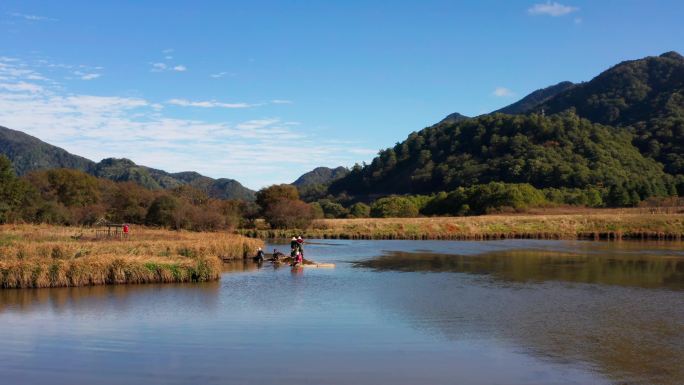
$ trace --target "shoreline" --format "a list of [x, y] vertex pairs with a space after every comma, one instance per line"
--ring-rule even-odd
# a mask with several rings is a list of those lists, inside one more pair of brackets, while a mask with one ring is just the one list
[[684, 214], [654, 213], [654, 214], [610, 212], [600, 213], [529, 215], [491, 215], [468, 217], [392, 218], [334, 219], [317, 219], [310, 228], [305, 230], [269, 229], [239, 229], [238, 234], [258, 239], [288, 238], [296, 234], [311, 239], [390, 240], [486, 240], [519, 239], [578, 240], [663, 240], [680, 241], [684, 240]]

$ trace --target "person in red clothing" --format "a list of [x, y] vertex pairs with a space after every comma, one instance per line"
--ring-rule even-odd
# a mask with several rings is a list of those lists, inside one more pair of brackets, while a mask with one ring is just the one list
[[299, 252], [301, 253], [302, 259], [304, 254], [303, 245], [304, 242], [301, 236], [299, 236], [296, 241], [297, 241]]
[[124, 224], [123, 227], [123, 237], [126, 238], [129, 236], [129, 226], [128, 224]]

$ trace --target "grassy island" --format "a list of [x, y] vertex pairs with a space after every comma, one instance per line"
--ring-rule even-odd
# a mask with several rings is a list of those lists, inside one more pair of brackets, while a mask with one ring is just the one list
[[43, 225], [0, 225], [0, 288], [26, 288], [149, 283], [184, 282], [196, 282], [216, 280], [220, 277], [222, 259], [241, 258], [263, 244], [261, 241], [227, 233], [210, 233], [134, 228], [128, 239], [96, 239], [93, 229], [70, 227], [62, 227]]

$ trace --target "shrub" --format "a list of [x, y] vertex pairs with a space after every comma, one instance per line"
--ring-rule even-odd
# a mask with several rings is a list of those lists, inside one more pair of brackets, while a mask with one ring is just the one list
[[352, 205], [349, 210], [349, 216], [355, 218], [366, 218], [370, 216], [371, 208], [367, 205], [363, 203], [359, 202]]
[[422, 212], [428, 215], [478, 215], [492, 212], [511, 211], [521, 211], [531, 207], [541, 207], [549, 204], [543, 192], [528, 184], [509, 184], [497, 182], [492, 182], [484, 185], [477, 185], [465, 188], [459, 188], [448, 193], [442, 192], [435, 195], [425, 206]]
[[388, 197], [380, 198], [373, 203], [371, 207], [370, 214], [373, 217], [417, 217], [419, 212], [418, 209], [411, 199], [401, 196], [390, 196]]
[[318, 203], [323, 211], [325, 218], [341, 218], [346, 217], [350, 212], [340, 204], [332, 201], [328, 199], [323, 199], [318, 201]]

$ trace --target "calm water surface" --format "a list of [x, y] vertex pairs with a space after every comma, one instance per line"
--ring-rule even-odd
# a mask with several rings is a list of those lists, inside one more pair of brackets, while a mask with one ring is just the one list
[[221, 281], [207, 284], [155, 285], [0, 291], [0, 384], [18, 384], [374, 384], [684, 384], [684, 245], [680, 243], [614, 243], [539, 241], [442, 242], [434, 241], [314, 241], [306, 247], [307, 258], [338, 264], [336, 269], [292, 269], [246, 263], [227, 264]]

